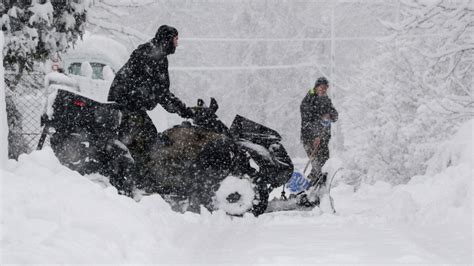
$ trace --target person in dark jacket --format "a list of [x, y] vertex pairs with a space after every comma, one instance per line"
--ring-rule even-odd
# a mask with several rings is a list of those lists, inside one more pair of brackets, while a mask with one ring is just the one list
[[317, 79], [315, 85], [307, 94], [304, 98], [300, 106], [301, 116], [301, 138], [306, 152], [311, 161], [312, 169], [310, 174], [308, 177], [313, 181], [322, 181], [323, 177], [321, 170], [322, 167], [329, 158], [329, 142], [331, 135], [331, 123], [337, 121], [338, 117], [338, 113], [334, 107], [330, 99], [327, 94], [329, 83], [327, 79], [323, 77]]
[[135, 50], [134, 50], [126, 64], [118, 71], [111, 85], [108, 97], [108, 101], [113, 101], [120, 104], [122, 113], [122, 122], [120, 132], [121, 139], [129, 149], [134, 159], [140, 163], [144, 163], [148, 158], [148, 152], [154, 145], [158, 138], [158, 133], [156, 128], [146, 111], [152, 110], [159, 104], [166, 110], [172, 113], [176, 113], [184, 118], [192, 118], [193, 114], [192, 110], [189, 108], [169, 90], [170, 84], [168, 69], [168, 61], [167, 56], [174, 53], [178, 43], [178, 32], [175, 28], [165, 25], [159, 27], [154, 38], [150, 41], [141, 45]]

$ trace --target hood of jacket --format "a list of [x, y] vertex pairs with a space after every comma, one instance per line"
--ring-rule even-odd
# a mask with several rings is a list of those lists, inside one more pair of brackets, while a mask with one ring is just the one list
[[175, 52], [176, 48], [173, 42], [173, 37], [178, 36], [178, 32], [176, 28], [167, 25], [163, 25], [161, 26], [160, 26], [156, 33], [154, 38], [152, 39], [152, 43], [162, 48], [162, 51], [167, 55], [172, 54]]

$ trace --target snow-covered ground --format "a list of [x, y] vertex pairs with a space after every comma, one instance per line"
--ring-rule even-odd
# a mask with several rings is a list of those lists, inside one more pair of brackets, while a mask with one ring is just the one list
[[470, 121], [440, 151], [430, 163], [431, 174], [413, 177], [409, 184], [394, 186], [379, 182], [373, 185], [364, 185], [354, 192], [354, 188], [338, 182], [332, 193], [337, 211], [336, 215], [319, 208], [308, 211], [290, 211], [264, 214], [257, 218], [249, 214], [242, 217], [230, 217], [222, 212], [195, 214], [173, 212], [159, 195], [143, 197], [139, 202], [120, 195], [99, 175], [82, 176], [61, 165], [50, 148], [20, 156], [18, 161], [9, 160], [1, 173], [1, 263], [115, 263], [250, 264], [276, 264], [293, 265], [323, 263], [402, 264], [472, 264], [473, 247], [472, 242], [472, 181], [474, 170], [472, 160], [472, 130], [474, 122]]

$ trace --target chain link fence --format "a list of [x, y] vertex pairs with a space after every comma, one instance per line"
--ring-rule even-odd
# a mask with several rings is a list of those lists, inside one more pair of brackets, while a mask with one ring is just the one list
[[8, 122], [9, 130], [9, 158], [16, 158], [23, 153], [29, 153], [36, 149], [42, 130], [40, 118], [44, 110], [45, 99], [44, 88], [44, 81], [45, 73], [35, 72], [24, 75], [19, 80], [15, 80], [15, 74], [6, 72], [4, 77], [10, 83], [6, 93]]

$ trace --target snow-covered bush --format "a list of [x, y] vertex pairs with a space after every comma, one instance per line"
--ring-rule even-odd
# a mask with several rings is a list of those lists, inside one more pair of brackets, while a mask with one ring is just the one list
[[[437, 148], [432, 158], [428, 162], [428, 167], [425, 173], [411, 177], [409, 183], [393, 186], [385, 182], [377, 181], [373, 185], [363, 184], [352, 197], [355, 201], [359, 200], [377, 202], [377, 206], [371, 205], [371, 212], [392, 222], [397, 223], [401, 222], [425, 225], [435, 224], [452, 223], [470, 224], [472, 209], [472, 175], [474, 168], [472, 153], [473, 147], [472, 131], [474, 124], [474, 120], [469, 120], [461, 125], [458, 132], [446, 138]], [[334, 192], [336, 203], [340, 193], [351, 193], [340, 191], [337, 187]]]

